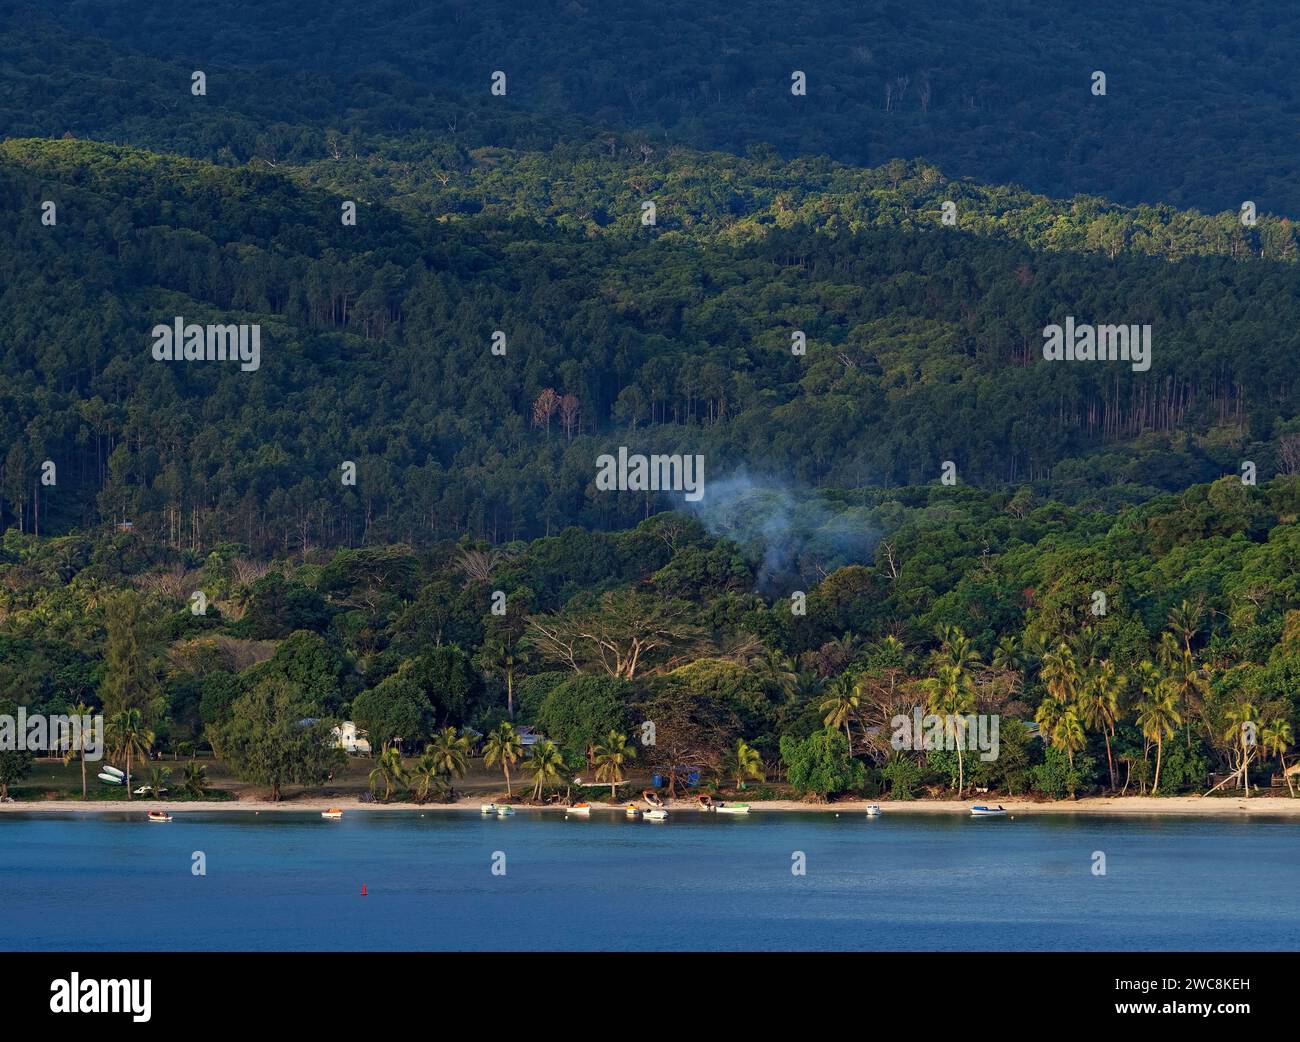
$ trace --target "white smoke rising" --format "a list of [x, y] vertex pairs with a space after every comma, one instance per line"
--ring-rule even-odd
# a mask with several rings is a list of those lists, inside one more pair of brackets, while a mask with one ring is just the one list
[[688, 505], [712, 535], [733, 540], [759, 563], [755, 587], [764, 594], [781, 594], [810, 585], [837, 568], [850, 564], [870, 564], [879, 533], [865, 508], [829, 502], [816, 490], [800, 489], [778, 479], [752, 476], [741, 470], [725, 478], [710, 480], [703, 502]]

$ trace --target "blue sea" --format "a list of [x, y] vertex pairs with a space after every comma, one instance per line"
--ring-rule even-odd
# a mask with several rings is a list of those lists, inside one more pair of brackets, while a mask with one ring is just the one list
[[[589, 821], [523, 811], [505, 820], [462, 811], [350, 812], [338, 823], [315, 814], [175, 811], [172, 824], [147, 824], [142, 813], [0, 815], [0, 950], [1167, 950], [1300, 949], [1300, 824], [1283, 820], [1025, 815], [994, 820], [889, 812], [874, 821], [862, 815], [772, 813], [728, 818], [681, 810], [662, 823], [634, 821], [597, 810]], [[202, 852], [207, 874], [194, 875], [195, 852]]]

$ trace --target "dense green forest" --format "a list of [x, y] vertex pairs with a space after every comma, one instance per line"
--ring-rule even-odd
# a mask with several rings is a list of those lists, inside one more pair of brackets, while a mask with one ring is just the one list
[[[488, 734], [509, 718], [543, 727], [575, 772], [589, 765], [610, 732], [628, 735], [653, 720], [658, 741], [642, 751], [643, 767], [708, 771], [726, 779], [740, 741], [805, 792], [888, 791], [899, 799], [955, 784], [959, 767], [950, 751], [908, 752], [891, 748], [887, 721], [916, 707], [1000, 715], [1002, 755], [961, 765], [966, 782], [1018, 794], [1200, 789], [1210, 770], [1261, 770], [1289, 748], [1300, 664], [1300, 478], [1251, 488], [1230, 477], [1110, 515], [1014, 495], [935, 487], [876, 494], [857, 521], [884, 532], [868, 562], [828, 570], [797, 610], [791, 588], [764, 597], [754, 591], [765, 549], [711, 536], [698, 519], [668, 511], [615, 535], [572, 529], [528, 543], [367, 547], [259, 562], [234, 542], [201, 554], [177, 554], [134, 536], [38, 538], [9, 529], [0, 566], [0, 688], [33, 710], [60, 711], [80, 702], [116, 716], [133, 705], [153, 716], [158, 746], [185, 751], [229, 740], [229, 729], [278, 692], [295, 718], [355, 718], [381, 746], [400, 736], [412, 747], [469, 728]], [[1246, 749], [1238, 737], [1243, 721], [1265, 738]], [[1031, 742], [1024, 724], [1038, 722], [1048, 743]], [[191, 612], [194, 590], [207, 596], [206, 614]], [[495, 590], [505, 595], [503, 615], [492, 611]]]
[[[81, 141], [9, 141], [0, 148], [0, 198], [23, 219], [4, 229], [0, 416], [6, 429], [2, 518], [26, 532], [122, 524], [197, 552], [234, 536], [257, 552], [461, 536], [499, 541], [543, 535], [570, 524], [619, 529], [666, 504], [643, 497], [593, 495], [594, 457], [615, 445], [703, 454], [715, 481], [746, 468], [755, 482], [821, 489], [927, 483], [949, 459], [966, 483], [1036, 483], [1041, 494], [1119, 504], [1256, 464], [1262, 477], [1294, 469], [1297, 265], [1214, 248], [1215, 222], [1180, 226], [1208, 252], [1176, 261], [1139, 251], [1036, 250], [1020, 238], [896, 221], [827, 230], [816, 209], [764, 224], [739, 217], [700, 237], [657, 226], [601, 235], [502, 213], [448, 221], [362, 203], [356, 227], [342, 224], [339, 196], [271, 170], [236, 170]], [[1153, 367], [1048, 365], [1041, 359], [1042, 327], [1066, 314], [1148, 322], [1154, 327]], [[150, 355], [150, 329], [173, 320], [260, 322], [264, 341], [260, 367], [158, 364]], [[1090, 215], [1061, 211], [1054, 219], [1086, 237]], [[57, 464], [57, 484], [38, 480], [45, 459]], [[44, 200], [57, 203], [57, 225], [42, 224]], [[807, 355], [790, 351], [794, 330], [807, 334]], [[354, 487], [339, 480], [346, 461], [358, 468]], [[506, 334], [505, 355], [491, 352], [494, 331]], [[773, 167], [738, 168], [758, 180]]]
[[[56, 13], [33, 3], [0, 6], [0, 210], [0, 707], [105, 710], [121, 749], [213, 750], [250, 776], [268, 734], [304, 753], [282, 782], [319, 780], [328, 765], [307, 748], [335, 719], [355, 719], [380, 746], [385, 792], [403, 769], [396, 748], [427, 748], [424, 780], [444, 779], [485, 735], [497, 763], [515, 740], [504, 722], [537, 725], [571, 772], [610, 768], [649, 720], [659, 736], [638, 765], [735, 782], [774, 776], [815, 797], [850, 791], [907, 798], [956, 785], [1049, 795], [1201, 789], [1211, 774], [1284, 767], [1297, 714], [1300, 516], [1300, 248], [1300, 177], [1290, 156], [1300, 82], [1286, 42], [1296, 15], [1251, 2], [1222, 17], [1206, 4], [980, 4], [976, 30], [930, 3], [799, 7], [744, 0], [715, 16], [679, 5], [325, 2], [304, 22], [293, 3], [144, 8], [81, 0]], [[888, 721], [914, 706], [1002, 718], [1002, 755], [993, 761], [890, 747]], [[1151, 326], [1151, 366], [1045, 362], [1044, 327], [1066, 322]], [[701, 457], [705, 496], [599, 489], [595, 460], [617, 448]], [[158, 359], [154, 329], [174, 324], [258, 327], [257, 364]], [[792, 70], [807, 73], [807, 96], [790, 93]], [[22, 764], [5, 753], [0, 787]]]
[[[1291, 46], [1300, 13], [1268, 1], [1154, 0], [1148, 3], [974, 2], [955, 9], [937, 0], [790, 4], [777, 0], [741, 0], [712, 8], [684, 2], [602, 4], [572, 0], [442, 0], [414, 5], [382, 0], [319, 0], [305, 18], [295, 0], [275, 0], [250, 7], [228, 0], [188, 7], [79, 0], [59, 6], [6, 2], [0, 57], [10, 71], [0, 109], [11, 136], [58, 136], [66, 131], [241, 164], [254, 156], [297, 163], [325, 155], [325, 131], [339, 138], [452, 136], [473, 146], [545, 145], [579, 124], [597, 133], [630, 129], [659, 151], [673, 144], [743, 153], [753, 145], [771, 145], [787, 156], [823, 154], [860, 166], [919, 157], [987, 183], [1015, 182], [1052, 195], [1099, 194], [1125, 203], [1159, 202], [1221, 212], [1253, 199], [1262, 210], [1300, 215], [1300, 184], [1289, 144], [1300, 135], [1300, 80]], [[184, 100], [192, 69], [207, 71], [213, 86], [199, 107]], [[507, 96], [489, 97], [490, 76], [507, 73]], [[807, 96], [791, 95], [792, 72], [807, 74]], [[1107, 74], [1106, 96], [1092, 94], [1092, 72]]]

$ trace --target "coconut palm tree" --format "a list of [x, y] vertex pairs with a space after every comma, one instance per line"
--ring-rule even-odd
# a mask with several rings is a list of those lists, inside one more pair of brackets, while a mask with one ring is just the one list
[[956, 747], [959, 770], [958, 799], [962, 798], [964, 786], [964, 754], [966, 715], [974, 709], [974, 696], [970, 678], [964, 670], [954, 664], [946, 664], [939, 667], [937, 676], [921, 681], [921, 688], [927, 693], [927, 711], [945, 718], [945, 734], [949, 728], [955, 729]]
[[1050, 696], [1063, 706], [1071, 704], [1076, 700], [1080, 676], [1077, 661], [1073, 651], [1068, 644], [1062, 643], [1043, 655], [1040, 677]]
[[617, 799], [617, 786], [623, 782], [623, 765], [636, 756], [636, 748], [629, 744], [625, 735], [611, 729], [603, 742], [596, 743], [594, 748], [595, 776], [597, 781], [611, 784], [611, 799]]
[[374, 793], [380, 780], [384, 785], [383, 803], [388, 801], [393, 787], [405, 783], [406, 774], [399, 749], [394, 746], [382, 751], [369, 775], [370, 790]]
[[1040, 735], [1047, 741], [1051, 741], [1051, 736], [1056, 727], [1059, 720], [1069, 706], [1068, 703], [1048, 693], [1040, 703], [1035, 713], [1035, 721], [1038, 725]]
[[[89, 742], [92, 736], [89, 728], [78, 726], [70, 736], [71, 741], [64, 753], [63, 762], [66, 765], [74, 759], [80, 759], [82, 787], [82, 800], [87, 799], [87, 777], [85, 753]], [[78, 702], [70, 711], [70, 715], [77, 720], [84, 720], [91, 715], [92, 709], [82, 702]]]
[[1182, 720], [1176, 692], [1166, 679], [1161, 678], [1152, 683], [1152, 679], [1158, 675], [1149, 662], [1143, 662], [1140, 668], [1147, 668], [1143, 681], [1142, 695], [1138, 702], [1136, 721], [1146, 740], [1155, 742], [1157, 749], [1157, 762], [1151, 791], [1154, 795], [1158, 790], [1162, 758], [1163, 742], [1165, 738], [1175, 733]]
[[544, 787], [549, 783], [561, 781], [566, 766], [560, 751], [549, 739], [535, 744], [531, 749], [527, 764], [532, 774], [535, 784], [533, 794], [533, 799], [540, 799]]
[[[1201, 713], [1210, 692], [1208, 671], [1199, 666], [1189, 652], [1177, 647], [1165, 667], [1167, 676], [1182, 705], [1185, 709], [1188, 717], [1186, 730], [1187, 748], [1191, 748], [1191, 717], [1193, 713]], [[1162, 636], [1172, 639], [1171, 635], [1166, 633]]]
[[737, 789], [742, 788], [746, 779], [763, 780], [765, 775], [762, 759], [758, 751], [751, 747], [742, 739], [738, 739], [735, 747], [727, 753], [724, 759], [724, 768], [728, 774], [735, 779]]
[[120, 710], [109, 723], [109, 743], [113, 758], [124, 757], [126, 770], [126, 789], [128, 801], [132, 798], [131, 774], [132, 757], [136, 755], [146, 758], [155, 738], [154, 732], [145, 727], [141, 710], [133, 707]]
[[1118, 671], [1109, 659], [1103, 659], [1086, 676], [1080, 690], [1079, 705], [1080, 720], [1086, 728], [1098, 728], [1103, 735], [1106, 748], [1111, 791], [1115, 790], [1117, 784], [1111, 740], [1114, 736], [1120, 712], [1119, 700], [1128, 679]]
[[981, 657], [973, 643], [958, 626], [940, 626], [936, 631], [941, 643], [939, 648], [933, 654], [932, 658], [936, 667], [949, 666], [967, 674], [973, 667], [979, 664]]
[[1096, 630], [1091, 625], [1085, 625], [1075, 633], [1069, 643], [1081, 672], [1085, 672], [1098, 659], [1100, 652], [1101, 640]]
[[837, 729], [843, 728], [848, 740], [850, 753], [852, 749], [850, 722], [859, 712], [861, 701], [858, 687], [851, 676], [847, 674], [839, 674], [828, 687], [829, 696], [821, 703], [820, 709], [826, 714], [823, 721], [825, 726]]
[[1057, 717], [1050, 735], [1050, 740], [1054, 746], [1067, 752], [1068, 763], [1073, 767], [1073, 755], [1085, 747], [1086, 741], [1084, 729], [1076, 705], [1066, 705], [1063, 710]]
[[488, 769], [500, 764], [503, 770], [507, 787], [507, 797], [511, 797], [511, 786], [510, 769], [522, 755], [522, 745], [513, 725], [508, 722], [504, 722], [489, 734], [484, 745], [484, 762]]
[[1168, 628], [1182, 643], [1184, 654], [1190, 656], [1192, 639], [1198, 634], [1205, 607], [1203, 598], [1199, 598], [1194, 602], [1189, 602], [1185, 599], [1177, 606], [1169, 610], [1168, 617]]
[[799, 704], [805, 704], [820, 696], [825, 688], [823, 679], [819, 676], [815, 670], [803, 669], [797, 675], [794, 687], [794, 700]]
[[452, 779], [463, 777], [467, 773], [469, 753], [469, 739], [465, 736], [457, 736], [456, 728], [446, 727], [435, 734], [425, 750], [425, 754], [433, 757], [437, 765], [438, 773]]
[[1260, 735], [1263, 746], [1268, 753], [1279, 757], [1290, 796], [1294, 798], [1294, 791], [1291, 779], [1286, 773], [1285, 753], [1292, 742], [1292, 730], [1289, 721], [1282, 718], [1276, 718], [1264, 725]]
[[1254, 755], [1256, 743], [1255, 738], [1258, 728], [1258, 711], [1254, 704], [1249, 702], [1239, 702], [1228, 708], [1225, 715], [1228, 725], [1223, 734], [1224, 739], [1231, 743], [1240, 756], [1240, 767], [1238, 772], [1242, 775], [1245, 794], [1248, 798], [1250, 794], [1248, 771], [1249, 764]]
[[423, 804], [427, 800], [431, 790], [435, 792], [440, 796], [446, 791], [446, 784], [443, 779], [438, 759], [427, 752], [419, 758], [413, 770], [413, 776], [416, 782], [414, 790], [417, 803]]
[[992, 663], [994, 667], [1012, 673], [1022, 673], [1025, 665], [1025, 658], [1019, 642], [1015, 636], [1007, 635], [1000, 639], [994, 649]]
[[788, 700], [796, 690], [797, 676], [792, 662], [778, 650], [770, 649], [751, 659], [750, 665], [761, 680], [775, 691], [784, 699]]
[[207, 788], [206, 768], [195, 761], [191, 761], [185, 766], [181, 787], [181, 791], [185, 794], [199, 799], [206, 794]]
[[171, 770], [164, 768], [155, 767], [150, 770], [149, 784], [151, 796], [155, 798], [160, 798], [162, 792], [166, 789], [171, 776]]
[[479, 663], [486, 672], [500, 676], [505, 679], [507, 690], [507, 708], [509, 720], [513, 721], [513, 682], [518, 672], [527, 662], [529, 658], [525, 645], [518, 641], [496, 638], [486, 643], [479, 655]]

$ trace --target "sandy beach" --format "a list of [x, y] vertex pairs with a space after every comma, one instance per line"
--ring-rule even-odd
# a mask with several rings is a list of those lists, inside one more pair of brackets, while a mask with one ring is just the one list
[[[1221, 816], [1283, 816], [1300, 818], [1300, 799], [1272, 796], [1219, 798], [1194, 796], [1162, 797], [1088, 797], [1073, 801], [1037, 801], [982, 798], [978, 800], [854, 801], [819, 804], [788, 800], [775, 800], [750, 803], [752, 814], [792, 812], [835, 814], [864, 814], [867, 806], [874, 802], [887, 814], [967, 814], [976, 802], [1003, 806], [1010, 816], [1075, 814], [1096, 815]], [[252, 797], [231, 801], [157, 802], [142, 799], [129, 803], [114, 801], [49, 800], [0, 804], [0, 813], [141, 813], [160, 807], [177, 814], [197, 812], [254, 813], [316, 813], [334, 806], [349, 812], [382, 812], [427, 813], [476, 811], [488, 798], [473, 795], [450, 804], [364, 803], [353, 797], [311, 797], [289, 798], [276, 803]], [[511, 804], [519, 813], [564, 813], [563, 805]], [[670, 812], [701, 813], [695, 801], [672, 800], [665, 803]], [[592, 803], [593, 816], [604, 813], [622, 815], [626, 801], [615, 804]]]

